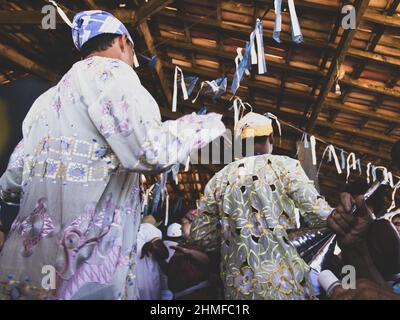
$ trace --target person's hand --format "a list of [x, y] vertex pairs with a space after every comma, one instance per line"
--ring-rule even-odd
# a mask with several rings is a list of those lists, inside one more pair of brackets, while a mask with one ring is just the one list
[[331, 296], [331, 300], [400, 300], [400, 295], [397, 295], [390, 291], [369, 280], [365, 279], [361, 279], [356, 281], [356, 289], [345, 289], [340, 286], [335, 287]]
[[[327, 223], [330, 228], [337, 236], [339, 245], [343, 247], [355, 245], [364, 240], [370, 224], [373, 220], [373, 216], [365, 201], [364, 196], [360, 195], [353, 199], [349, 193], [341, 193], [340, 196], [341, 202], [328, 218]], [[352, 214], [352, 208], [353, 204], [356, 204], [357, 210], [355, 214]]]
[[152, 241], [151, 241], [144, 244], [141, 251], [141, 255], [140, 259], [143, 259], [145, 257], [150, 257], [152, 253], [153, 249], [153, 245]]
[[170, 248], [176, 250], [174, 251], [180, 252], [186, 255], [190, 254], [190, 252], [191, 250], [178, 245], [176, 246], [170, 246]]
[[156, 259], [158, 260], [167, 259], [169, 254], [167, 249], [160, 238], [155, 238], [150, 241], [146, 243], [145, 244], [142, 248], [141, 255], [141, 259], [142, 259], [146, 256], [152, 256]]

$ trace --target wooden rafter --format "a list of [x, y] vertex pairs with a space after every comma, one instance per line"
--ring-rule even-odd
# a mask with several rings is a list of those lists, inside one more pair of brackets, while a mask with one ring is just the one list
[[332, 63], [321, 87], [320, 94], [319, 94], [311, 116], [308, 122], [307, 126], [307, 130], [312, 133], [314, 129], [316, 120], [325, 100], [329, 93], [336, 78], [337, 73], [337, 69], [345, 59], [347, 52], [351, 45], [351, 43], [363, 16], [369, 4], [369, 0], [358, 0], [355, 5], [356, 11], [356, 25], [355, 29], [345, 30], [338, 45], [338, 47], [332, 59]]
[[21, 54], [19, 52], [12, 48], [2, 44], [0, 44], [0, 56], [14, 63], [22, 68], [39, 76], [50, 81], [56, 81], [57, 75], [50, 71], [44, 66], [42, 66]]
[[152, 56], [156, 55], [158, 57], [156, 62], [155, 69], [159, 79], [164, 95], [168, 102], [168, 105], [171, 105], [172, 101], [172, 96], [170, 91], [169, 88], [168, 82], [164, 73], [162, 64], [161, 60], [158, 56], [156, 48], [154, 44], [154, 41], [147, 23], [147, 21], [143, 21], [139, 26], [139, 28], [141, 31], [143, 35], [146, 45], [147, 49]]

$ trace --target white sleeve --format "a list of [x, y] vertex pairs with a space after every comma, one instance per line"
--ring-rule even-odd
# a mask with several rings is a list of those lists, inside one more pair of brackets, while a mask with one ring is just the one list
[[184, 163], [192, 151], [203, 147], [223, 133], [225, 128], [221, 120], [222, 116], [217, 114], [197, 115], [193, 113], [172, 121], [161, 122], [158, 107], [153, 98], [141, 84], [133, 69], [127, 66], [116, 67], [104, 70], [104, 77], [99, 84], [102, 88], [101, 92], [94, 102], [89, 105], [88, 109], [89, 115], [94, 124], [113, 150], [121, 162], [123, 167], [127, 169], [140, 172], [161, 171], [176, 163]]
[[22, 193], [22, 186], [21, 188], [22, 181], [22, 177], [24, 165], [24, 156], [23, 152], [24, 148], [23, 140], [21, 140], [14, 150], [11, 156], [6, 170], [0, 179], [0, 197], [4, 202], [9, 203], [18, 204]]

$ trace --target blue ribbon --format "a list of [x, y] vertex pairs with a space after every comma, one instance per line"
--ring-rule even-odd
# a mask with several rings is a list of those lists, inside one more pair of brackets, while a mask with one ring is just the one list
[[341, 150], [340, 158], [341, 156], [341, 168], [343, 171], [346, 167], [346, 162], [344, 154], [344, 150], [343, 149], [339, 149]]
[[302, 35], [300, 26], [295, 7], [294, 2], [293, 0], [288, 0], [290, 14], [291, 20], [291, 26], [292, 40], [296, 43], [298, 44], [302, 42], [303, 40], [303, 35]]
[[257, 60], [258, 66], [259, 74], [263, 74], [268, 71], [267, 70], [265, 58], [264, 48], [263, 35], [263, 27], [261, 19], [257, 19], [256, 26], [255, 30], [254, 30], [257, 42], [257, 46], [258, 62]]
[[204, 94], [212, 94], [211, 98], [214, 101], [220, 97], [226, 92], [227, 88], [227, 77], [225, 76], [223, 77], [222, 77], [212, 81], [213, 85], [215, 85], [215, 87], [218, 87], [218, 90], [216, 91], [215, 92], [211, 86], [209, 86], [204, 90]]
[[275, 0], [274, 4], [275, 6], [275, 16], [276, 14], [275, 20], [275, 24], [273, 34], [273, 38], [276, 42], [281, 43], [280, 36], [282, 21], [281, 8], [282, 4], [282, 0]]
[[[291, 29], [292, 39], [295, 43], [300, 44], [303, 40], [303, 36], [301, 32], [301, 29], [293, 0], [288, 0], [289, 10], [291, 22]], [[273, 38], [276, 42], [281, 43], [280, 36], [282, 25], [282, 16], [281, 12], [282, 6], [282, 0], [274, 0], [275, 10], [275, 24], [273, 34]]]
[[[184, 80], [186, 85], [188, 96], [190, 96], [197, 83], [199, 79], [199, 77], [191, 76], [187, 77], [185, 77]], [[179, 85], [181, 82], [181, 80], [178, 80]]]
[[203, 105], [197, 113], [199, 115], [203, 115], [207, 114], [208, 110], [205, 106], [204, 106]]
[[155, 55], [151, 57], [148, 57], [144, 55], [140, 54], [137, 55], [142, 58], [142, 59], [146, 61], [149, 67], [154, 69], [157, 62], [157, 56]]
[[246, 42], [246, 49], [242, 59], [237, 68], [232, 82], [231, 89], [232, 93], [235, 95], [240, 85], [240, 81], [241, 81], [246, 70], [250, 68], [250, 60], [251, 46], [254, 42], [254, 33], [253, 36], [252, 42], [250, 39], [250, 42]]
[[162, 190], [159, 182], [157, 182], [154, 188], [155, 189], [154, 192], [153, 203], [152, 207], [151, 214], [152, 215], [154, 216], [157, 212], [158, 206], [159, 208], [159, 204], [161, 197], [161, 192]]

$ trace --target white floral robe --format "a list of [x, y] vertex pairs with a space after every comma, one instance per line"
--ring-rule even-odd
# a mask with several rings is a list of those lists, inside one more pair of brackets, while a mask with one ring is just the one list
[[261, 155], [238, 160], [228, 165], [214, 176], [207, 184], [204, 197], [199, 201], [198, 208], [199, 214], [191, 228], [190, 242], [208, 251], [221, 250], [221, 275], [224, 285], [226, 299], [273, 299], [277, 300], [296, 299], [312, 299], [313, 293], [308, 278], [309, 267], [300, 257], [295, 248], [290, 244], [286, 229], [296, 229], [296, 210], [309, 219], [310, 226], [322, 225], [332, 209], [324, 199], [320, 196], [300, 165], [299, 161], [284, 156], [274, 155]]
[[[20, 202], [20, 209], [0, 256], [0, 296], [4, 299], [137, 299], [137, 288], [135, 280], [136, 241], [140, 218], [139, 176], [141, 172], [159, 172], [178, 162], [184, 163], [191, 151], [205, 145], [224, 131], [221, 116], [214, 114], [202, 116], [191, 114], [174, 121], [162, 122], [157, 103], [142, 85], [133, 69], [122, 61], [99, 57], [94, 57], [76, 63], [60, 82], [37, 99], [23, 123], [23, 139], [12, 155], [8, 168], [0, 180], [1, 198], [7, 202]], [[54, 274], [50, 270], [55, 270], [55, 282], [43, 277]], [[205, 135], [207, 128], [215, 129]]]

